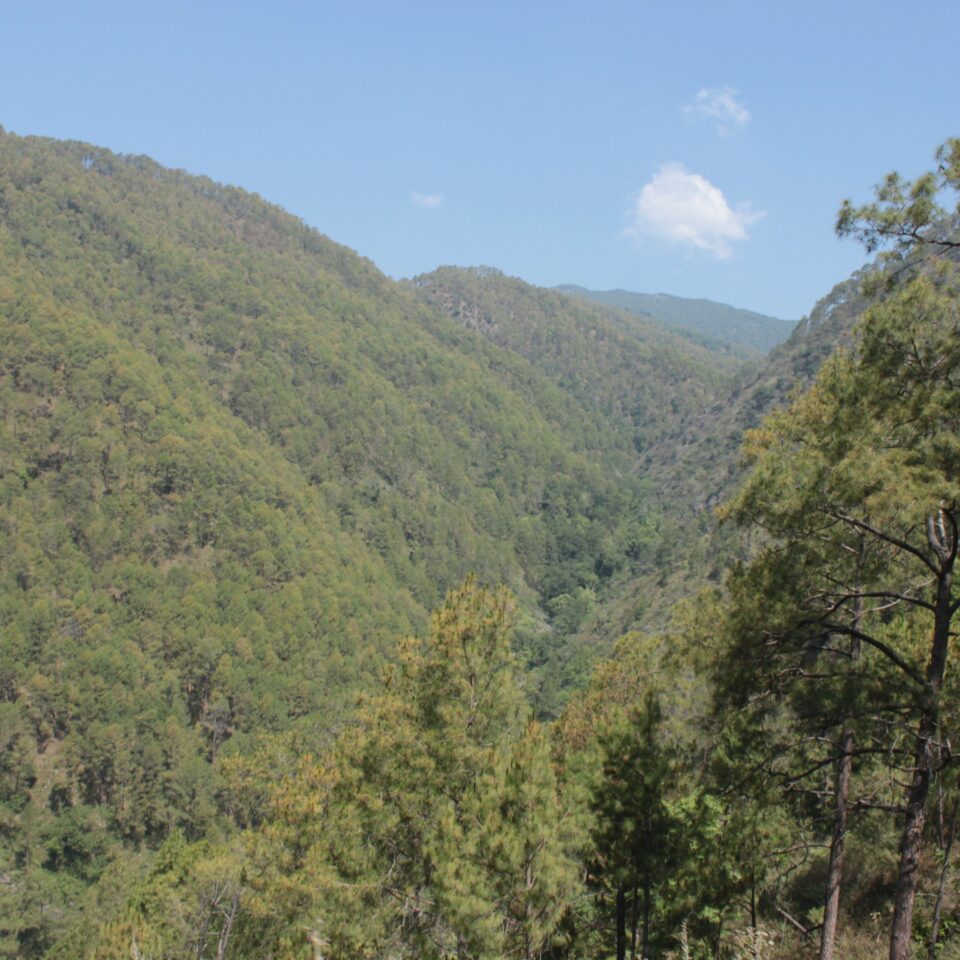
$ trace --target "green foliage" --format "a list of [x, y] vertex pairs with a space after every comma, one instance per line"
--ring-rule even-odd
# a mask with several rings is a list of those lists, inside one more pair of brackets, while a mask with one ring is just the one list
[[190, 844], [176, 832], [159, 849], [151, 867], [145, 871], [132, 865], [122, 866], [97, 889], [98, 898], [79, 924], [46, 955], [51, 960], [111, 960], [133, 955], [144, 959], [190, 957], [200, 960], [243, 955], [234, 949], [238, 937], [242, 902], [250, 895], [243, 881], [243, 860], [237, 852], [225, 847], [214, 848], [207, 843]]
[[612, 601], [605, 601], [602, 613], [604, 629], [615, 635], [637, 627], [658, 631], [669, 618], [672, 606], [706, 586], [722, 584], [727, 565], [751, 552], [731, 527], [716, 524], [715, 509], [734, 495], [744, 476], [741, 448], [744, 431], [757, 427], [764, 416], [789, 402], [790, 397], [808, 387], [822, 364], [838, 346], [850, 345], [853, 327], [874, 298], [863, 291], [864, 281], [879, 272], [869, 267], [833, 288], [796, 327], [788, 340], [778, 346], [761, 362], [741, 366], [732, 384], [719, 401], [685, 416], [678, 427], [652, 443], [643, 453], [640, 469], [651, 485], [653, 503], [645, 508], [655, 524], [657, 535], [638, 556], [629, 585], [619, 589]]
[[267, 833], [275, 838], [294, 837], [301, 850], [291, 872], [314, 936], [330, 957], [393, 956], [539, 957], [556, 936], [558, 924], [578, 888], [574, 853], [577, 837], [563, 807], [551, 761], [550, 744], [541, 727], [529, 719], [509, 643], [510, 602], [504, 590], [493, 594], [470, 581], [452, 593], [435, 617], [428, 645], [408, 641], [382, 695], [363, 704], [356, 725], [342, 735], [326, 773], [304, 772], [308, 780], [284, 789], [283, 797], [311, 797], [306, 804], [281, 800], [279, 824]]
[[[350, 715], [356, 690], [376, 689], [395, 637], [422, 627], [433, 604], [468, 572], [512, 586], [534, 631], [542, 710], [553, 712], [590, 657], [585, 651], [571, 666], [558, 654], [564, 634], [589, 623], [592, 594], [601, 601], [658, 538], [646, 488], [633, 474], [631, 440], [609, 407], [589, 402], [590, 389], [569, 389], [515, 351], [504, 349], [428, 307], [363, 260], [254, 196], [105, 149], [2, 134], [0, 138], [0, 713], [0, 843], [14, 880], [3, 896], [26, 897], [36, 879], [57, 906], [41, 910], [51, 931], [69, 924], [76, 884], [90, 883], [105, 861], [159, 846], [176, 830], [194, 843], [254, 821], [270, 776], [235, 777], [259, 736], [287, 737], [289, 745], [327, 741]], [[105, 845], [82, 871], [61, 855], [44, 862], [23, 853], [47, 836], [68, 836], [73, 818], [92, 812]], [[680, 395], [696, 380], [675, 348], [666, 366]]]
[[[946, 763], [957, 689], [946, 665], [952, 593], [960, 455], [956, 366], [960, 360], [952, 212], [937, 206], [938, 190], [957, 188], [958, 146], [946, 144], [937, 172], [910, 185], [892, 177], [873, 206], [844, 208], [840, 230], [898, 246], [897, 283], [878, 283], [853, 347], [824, 364], [815, 388], [751, 436], [752, 473], [731, 512], [762, 531], [752, 546], [712, 529], [711, 508], [739, 476], [732, 453], [741, 433], [815, 373], [866, 305], [858, 278], [836, 288], [761, 369], [751, 372], [653, 326], [486, 271], [440, 270], [405, 286], [258, 198], [133, 157], [0, 133], [0, 943], [0, 957], [526, 957], [612, 954], [617, 914], [663, 955], [687, 927], [686, 948], [721, 956], [729, 934], [788, 907], [794, 928], [816, 922], [829, 822], [827, 771], [844, 721], [857, 718], [859, 797], [884, 809], [898, 801], [894, 771], [920, 742]], [[881, 811], [856, 817], [847, 854], [862, 872], [849, 909], [877, 910], [893, 883], [891, 830]], [[691, 584], [721, 580], [725, 559], [738, 551], [750, 561], [656, 635], [628, 634], [590, 678], [595, 652], [640, 618], [652, 618]], [[514, 601], [469, 581], [450, 593], [425, 642], [392, 643], [427, 624], [426, 610], [469, 572], [512, 588]], [[530, 717], [555, 714], [577, 685], [586, 685], [551, 730]]]
[[[688, 527], [689, 502], [705, 494], [689, 494], [690, 479], [699, 479], [687, 464], [685, 476], [662, 480], [663, 470], [688, 446], [692, 420], [726, 394], [738, 364], [672, 333], [656, 323], [532, 286], [488, 268], [465, 269], [444, 267], [410, 281], [419, 296], [466, 328], [477, 331], [498, 346], [530, 362], [544, 381], [541, 402], [573, 412], [576, 422], [565, 427], [571, 434], [587, 429], [587, 443], [607, 457], [629, 457], [616, 480], [620, 490], [614, 514], [584, 489], [583, 479], [571, 486], [557, 476], [545, 486], [543, 495], [549, 539], [544, 544], [555, 565], [542, 589], [553, 630], [550, 658], [530, 660], [538, 683], [538, 707], [546, 716], [556, 715], [570, 691], [585, 683], [596, 654], [608, 652], [612, 638], [633, 627], [643, 609], [624, 601], [625, 583], [639, 576], [645, 579], [640, 592], [650, 595], [649, 579], [664, 580], [673, 562], [698, 570], [710, 563], [689, 534], [678, 535], [678, 526]], [[583, 523], [583, 510], [592, 518], [606, 517], [607, 531], [597, 539], [598, 526]], [[583, 605], [585, 589], [595, 594], [596, 604]], [[679, 591], [657, 609], [663, 615]], [[727, 449], [731, 463], [736, 454], [733, 440]]]
[[[890, 275], [885, 297], [867, 311], [858, 327], [855, 352], [836, 354], [823, 368], [813, 389], [748, 436], [752, 472], [730, 511], [741, 523], [758, 525], [765, 537], [757, 557], [732, 575], [727, 651], [715, 670], [723, 702], [739, 708], [754, 724], [753, 737], [766, 743], [765, 775], [778, 779], [787, 796], [806, 796], [798, 811], [817, 821], [832, 819], [817, 774], [840, 757], [853, 768], [861, 795], [896, 802], [890, 784], [878, 787], [877, 759], [908, 770], [890, 946], [892, 958], [908, 956], [927, 805], [939, 766], [934, 757], [950, 739], [954, 718], [946, 682], [952, 619], [957, 609], [952, 574], [957, 553], [960, 450], [957, 443], [960, 312], [956, 272], [949, 260], [930, 264], [926, 254], [952, 249], [954, 241], [942, 233], [949, 216], [933, 202], [939, 187], [952, 182], [944, 162], [957, 148], [952, 141], [941, 153], [941, 170], [906, 188], [896, 176], [888, 178], [874, 205], [841, 211], [840, 232], [857, 232], [869, 247], [891, 239], [907, 268]], [[842, 825], [849, 803], [837, 793], [835, 820]], [[903, 744], [904, 731], [912, 729], [913, 745]], [[831, 831], [834, 851], [844, 834]]]
[[887, 246], [894, 258], [914, 257], [919, 247], [931, 248], [941, 253], [960, 247], [956, 237], [956, 218], [960, 211], [960, 203], [951, 210], [941, 206], [940, 197], [944, 190], [960, 191], [960, 139], [950, 138], [937, 150], [937, 168], [909, 182], [896, 172], [890, 173], [876, 189], [876, 199], [871, 203], [856, 207], [848, 200], [844, 201], [837, 218], [836, 229], [839, 235], [856, 237], [870, 253]]
[[577, 401], [605, 448], [622, 443], [625, 436], [638, 451], [664, 437], [674, 435], [684, 416], [705, 407], [726, 385], [735, 365], [672, 334], [655, 323], [625, 316], [506, 277], [497, 270], [444, 267], [413, 279], [412, 284], [422, 298], [468, 328], [477, 330], [495, 343], [531, 361], [554, 384]]
[[643, 928], [644, 954], [649, 953], [649, 928], [652, 922], [658, 927], [654, 904], [662, 888], [677, 871], [678, 824], [671, 821], [663, 786], [671, 781], [670, 758], [656, 741], [661, 718], [659, 704], [649, 695], [645, 703], [633, 708], [613, 726], [603, 731], [598, 742], [602, 758], [600, 776], [592, 801], [596, 824], [593, 839], [598, 858], [594, 879], [615, 927], [615, 911], [621, 911], [631, 944], [637, 941], [638, 925]]
[[627, 635], [618, 642], [612, 658], [597, 665], [588, 687], [571, 700], [558, 724], [557, 736], [567, 795], [575, 801], [592, 841], [584, 851], [593, 898], [581, 903], [569, 922], [570, 956], [616, 956], [618, 912], [626, 956], [641, 955], [645, 938], [652, 956], [667, 955], [686, 922], [688, 947], [707, 957], [715, 954], [727, 923], [741, 921], [752, 892], [761, 897], [775, 885], [780, 865], [770, 852], [787, 832], [736, 779], [731, 778], [716, 754], [725, 749], [740, 756], [740, 747], [729, 729], [715, 729], [709, 707], [712, 696], [708, 668], [714, 656], [712, 632], [725, 609], [717, 595], [704, 594], [697, 605], [679, 609], [664, 636]]
[[[435, 618], [429, 647], [424, 651], [408, 646], [383, 698], [365, 710], [358, 734], [341, 745], [344, 777], [338, 796], [374, 849], [363, 870], [376, 898], [386, 909], [385, 923], [373, 942], [399, 941], [395, 948], [419, 956], [443, 956], [452, 951], [470, 957], [537, 956], [553, 934], [561, 912], [575, 889], [575, 873], [546, 741], [538, 726], [528, 721], [509, 646], [509, 605], [505, 594], [490, 594], [469, 582], [450, 596]], [[331, 933], [333, 955], [345, 950]], [[349, 902], [339, 907], [349, 918], [356, 914]]]

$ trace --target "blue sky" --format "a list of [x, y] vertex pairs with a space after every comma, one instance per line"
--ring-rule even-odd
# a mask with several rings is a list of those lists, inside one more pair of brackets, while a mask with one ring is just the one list
[[561, 2], [292, 2], [60, 2], [0, 0], [0, 123], [12, 132], [83, 140], [254, 190], [369, 258], [391, 276], [410, 276], [441, 264], [492, 265], [542, 286], [563, 283], [707, 297], [786, 317], [797, 318], [865, 259], [856, 245], [833, 236], [835, 212], [844, 196], [866, 201], [873, 185], [891, 168], [912, 176], [930, 167], [936, 145], [960, 131], [960, 4], [868, 2]]

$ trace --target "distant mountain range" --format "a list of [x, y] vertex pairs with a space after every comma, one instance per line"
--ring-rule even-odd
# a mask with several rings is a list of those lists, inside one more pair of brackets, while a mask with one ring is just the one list
[[705, 299], [689, 299], [661, 293], [654, 294], [640, 293], [623, 290], [593, 291], [571, 283], [554, 288], [563, 293], [591, 300], [636, 314], [651, 317], [666, 326], [687, 334], [708, 346], [723, 347], [735, 354], [746, 357], [765, 354], [787, 339], [796, 325], [796, 321], [789, 321]]

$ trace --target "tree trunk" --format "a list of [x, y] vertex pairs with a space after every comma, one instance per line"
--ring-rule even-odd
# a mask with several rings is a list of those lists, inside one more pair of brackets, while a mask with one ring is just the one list
[[928, 525], [928, 538], [941, 563], [934, 606], [934, 626], [930, 659], [926, 673], [925, 695], [919, 720], [914, 770], [907, 798], [906, 813], [900, 846], [900, 860], [890, 941], [889, 960], [908, 960], [911, 953], [912, 921], [919, 874], [919, 864], [927, 804], [933, 769], [932, 750], [938, 727], [939, 702], [950, 639], [952, 571], [956, 548], [932, 521]]
[[225, 960], [231, 933], [239, 909], [241, 894], [238, 892], [232, 896], [229, 907], [224, 912], [224, 923], [219, 936], [217, 950], [217, 960]]
[[890, 960], [908, 960], [911, 952], [912, 922], [916, 891], [919, 877], [919, 863], [926, 808], [931, 776], [931, 741], [936, 729], [936, 719], [933, 711], [929, 709], [922, 715], [913, 777], [908, 795], [905, 820], [900, 845], [900, 859], [890, 943]]
[[[843, 724], [835, 790], [835, 823], [831, 846], [824, 906], [824, 917], [821, 932], [819, 960], [833, 960], [836, 938], [843, 873], [845, 838], [848, 815], [848, 801], [853, 759], [854, 734], [849, 718]], [[864, 605], [862, 578], [866, 548], [864, 536], [859, 538], [856, 574], [856, 586], [858, 595], [855, 602], [852, 627], [858, 632], [862, 625]], [[861, 642], [855, 632], [850, 645], [850, 669], [855, 671], [860, 661]]]
[[849, 726], [845, 725], [841, 741], [841, 753], [838, 763], [837, 780], [835, 790], [835, 823], [830, 852], [819, 960], [833, 960], [839, 908], [844, 856], [844, 844], [847, 821], [849, 788], [852, 765], [853, 733]]
[[714, 945], [714, 960], [720, 960], [723, 941], [723, 930], [724, 918], [722, 913], [718, 922], [716, 935]]

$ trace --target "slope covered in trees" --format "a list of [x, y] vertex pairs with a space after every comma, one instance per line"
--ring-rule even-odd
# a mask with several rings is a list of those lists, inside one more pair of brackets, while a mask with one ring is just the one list
[[653, 318], [670, 328], [702, 340], [716, 347], [723, 347], [745, 357], [764, 355], [788, 338], [796, 323], [784, 320], [740, 308], [704, 299], [681, 298], [667, 294], [648, 294], [621, 290], [595, 291], [571, 284], [556, 287], [561, 292], [618, 308], [633, 314]]
[[[256, 752], [321, 741], [349, 715], [355, 690], [376, 687], [396, 637], [422, 627], [428, 609], [468, 572], [513, 588], [523, 613], [513, 641], [523, 661], [542, 673], [591, 607], [652, 546], [657, 535], [649, 492], [635, 471], [635, 436], [610, 408], [528, 360], [453, 321], [355, 255], [253, 195], [89, 145], [0, 135], [0, 392], [3, 417], [0, 438], [0, 582], [3, 856], [12, 871], [0, 890], [6, 951], [38, 956], [67, 921], [81, 890], [137, 848], [150, 849], [178, 830], [193, 841], [253, 818], [229, 780]], [[678, 354], [655, 391], [690, 407], [709, 395]], [[652, 376], [658, 364], [640, 359], [628, 372]], [[540, 702], [557, 700], [557, 671]], [[640, 419], [653, 431], [655, 411]]]
[[[402, 285], [259, 198], [99, 148], [0, 135], [0, 956], [13, 958], [494, 957], [739, 957], [876, 956], [881, 937], [898, 960], [922, 939], [931, 958], [955, 947], [958, 895], [950, 864], [959, 808], [952, 758], [957, 531], [957, 214], [937, 206], [938, 190], [960, 188], [960, 145], [947, 144], [935, 173], [912, 184], [889, 178], [874, 205], [844, 208], [840, 227], [873, 245], [893, 241], [895, 255], [837, 288], [762, 366], [744, 367], [647, 322], [486, 271], [445, 268]], [[749, 427], [751, 466], [737, 495], [739, 437]], [[651, 630], [627, 633], [587, 677], [596, 650], [642, 620]], [[711, 506], [733, 497], [727, 516], [740, 525], [715, 532]], [[707, 583], [714, 588], [666, 614], [668, 602]], [[555, 724], [541, 722], [583, 680]]]
[[413, 279], [412, 284], [422, 298], [468, 328], [479, 331], [496, 344], [528, 360], [580, 404], [627, 430], [638, 453], [677, 436], [685, 419], [708, 406], [722, 394], [740, 364], [692, 344], [651, 322], [535, 287], [493, 269], [444, 267]]
[[745, 474], [741, 450], [744, 433], [760, 424], [765, 416], [786, 404], [791, 396], [808, 387], [822, 364], [836, 348], [849, 345], [856, 322], [876, 297], [867, 281], [877, 272], [873, 266], [836, 285], [795, 328], [789, 338], [761, 361], [743, 363], [734, 375], [732, 384], [722, 398], [684, 418], [679, 431], [657, 442], [642, 454], [637, 468], [653, 492], [659, 526], [658, 547], [649, 564], [635, 568], [637, 574], [600, 613], [603, 621], [589, 625], [593, 633], [616, 636], [637, 625], [654, 630], [668, 618], [671, 605], [705, 585], [720, 583], [727, 565], [744, 552], [736, 530], [718, 524], [715, 509], [734, 495]]
[[[648, 492], [644, 522], [649, 535], [614, 578], [614, 588], [601, 593], [570, 592], [551, 608], [555, 619], [565, 624], [563, 643], [554, 643], [551, 661], [542, 669], [543, 704], [553, 704], [556, 691], [584, 683], [593, 659], [610, 651], [614, 638], [637, 624], [663, 615], [690, 584], [700, 585], [713, 565], [721, 565], [732, 549], [723, 543], [711, 557], [703, 541], [706, 531], [714, 532], [712, 516], [689, 515], [685, 497], [703, 498], [701, 464], [695, 457], [680, 472], [672, 469], [691, 438], [699, 438], [703, 418], [737, 403], [737, 389], [755, 370], [743, 361], [692, 343], [653, 320], [533, 286], [491, 268], [444, 267], [410, 281], [420, 297], [458, 322], [532, 364], [581, 407], [612, 426], [637, 452], [631, 468]], [[724, 468], [736, 475], [738, 441], [733, 437], [722, 453]], [[691, 571], [689, 580], [671, 574], [678, 564]]]
[[724, 566], [739, 552], [734, 533], [718, 529], [713, 509], [730, 496], [744, 475], [740, 450], [743, 434], [788, 399], [791, 392], [809, 384], [822, 363], [838, 345], [848, 341], [851, 329], [871, 299], [861, 291], [865, 273], [838, 284], [768, 357], [748, 361], [690, 343], [652, 319], [531, 286], [492, 269], [444, 267], [411, 281], [421, 297], [465, 326], [480, 331], [497, 344], [530, 360], [562, 389], [628, 433], [638, 454], [633, 468], [649, 488], [648, 517], [656, 533], [600, 604], [592, 604], [561, 657], [576, 665], [565, 672], [583, 676], [582, 665], [600, 650], [608, 650], [613, 639], [638, 624], [653, 628], [667, 617], [670, 606], [690, 591], [720, 579]]

